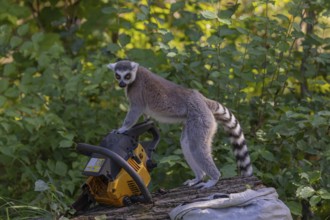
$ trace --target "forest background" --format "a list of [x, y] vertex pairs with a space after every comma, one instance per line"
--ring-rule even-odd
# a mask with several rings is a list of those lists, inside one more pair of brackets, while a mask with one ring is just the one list
[[[265, 185], [275, 187], [281, 199], [287, 204], [295, 218], [329, 219], [330, 213], [330, 75], [330, 0], [259, 0], [185, 1], [181, 0], [153, 1], [118, 1], [110, 0], [92, 1], [70, 0], [0, 0], [0, 188], [0, 215], [7, 219], [19, 219], [36, 217], [57, 218], [67, 210], [76, 197], [85, 178], [80, 174], [88, 158], [75, 153], [76, 142], [96, 144], [111, 130], [120, 127], [128, 107], [124, 92], [116, 84], [112, 73], [105, 65], [120, 58], [127, 58], [135, 61], [164, 77], [187, 87], [197, 89], [210, 98], [221, 102], [231, 109], [240, 121], [245, 132], [256, 175]], [[161, 132], [161, 141], [154, 156], [159, 166], [153, 171], [151, 190], [161, 187], [169, 188], [177, 186], [193, 175], [184, 161], [179, 145], [181, 126], [157, 124]], [[214, 158], [224, 177], [231, 177], [237, 175], [234, 157], [224, 131], [220, 127], [214, 142]]]

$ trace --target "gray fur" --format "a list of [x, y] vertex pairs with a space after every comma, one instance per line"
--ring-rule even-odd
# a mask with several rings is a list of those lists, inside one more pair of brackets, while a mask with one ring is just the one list
[[[135, 124], [141, 115], [145, 115], [149, 116], [161, 122], [168, 123], [183, 123], [184, 126], [181, 138], [181, 144], [184, 156], [195, 175], [195, 179], [186, 181], [185, 185], [196, 185], [204, 188], [213, 187], [220, 177], [220, 173], [215, 165], [211, 155], [212, 151], [211, 147], [213, 138], [217, 128], [216, 120], [222, 122], [223, 126], [230, 136], [237, 162], [243, 176], [249, 176], [253, 174], [251, 163], [245, 140], [244, 135], [238, 122], [234, 116], [226, 107], [215, 101], [206, 98], [196, 90], [188, 89], [167, 80], [154, 74], [148, 70], [131, 61], [121, 61], [107, 66], [117, 74], [117, 79], [121, 86], [125, 85], [126, 94], [130, 104], [130, 109], [126, 116], [122, 127], [118, 129], [118, 132], [124, 132]], [[204, 178], [205, 174], [211, 178], [207, 183], [199, 183]], [[126, 74], [131, 74], [130, 80], [125, 79]]]

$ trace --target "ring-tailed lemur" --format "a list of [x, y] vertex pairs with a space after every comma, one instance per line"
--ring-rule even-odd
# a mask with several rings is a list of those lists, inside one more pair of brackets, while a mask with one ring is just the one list
[[[119, 61], [119, 62], [107, 65], [109, 69], [113, 70], [120, 87], [125, 88], [125, 92], [130, 104], [130, 108], [123, 123], [122, 127], [118, 129], [119, 133], [125, 132], [135, 124], [141, 115], [145, 115], [150, 116], [161, 122], [168, 123], [183, 123], [184, 126], [180, 141], [185, 159], [195, 175], [195, 179], [188, 180], [183, 184], [191, 186], [195, 185], [198, 187], [206, 188], [214, 186], [220, 178], [220, 173], [215, 164], [211, 156], [212, 151], [211, 146], [213, 138], [217, 128], [216, 120], [221, 122], [225, 130], [229, 133], [233, 146], [233, 150], [242, 176], [251, 176], [253, 171], [248, 151], [243, 132], [239, 123], [235, 117], [226, 107], [215, 101], [205, 98], [202, 94], [195, 90], [185, 88], [154, 74], [137, 63], [129, 61]], [[206, 174], [211, 178], [206, 183], [201, 182]]]

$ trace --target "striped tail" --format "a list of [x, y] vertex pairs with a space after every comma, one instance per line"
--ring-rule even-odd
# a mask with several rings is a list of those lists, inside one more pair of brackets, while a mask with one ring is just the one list
[[[216, 120], [221, 122], [222, 123], [225, 130], [225, 131], [229, 133], [231, 142], [233, 146], [233, 151], [236, 158], [237, 164], [240, 170], [240, 174], [243, 176], [252, 176], [253, 174], [253, 170], [247, 146], [243, 132], [240, 125], [238, 121], [232, 113], [224, 106], [219, 103], [216, 104], [218, 104], [218, 108], [214, 112], [214, 116]], [[215, 107], [213, 102], [213, 106], [211, 107]]]

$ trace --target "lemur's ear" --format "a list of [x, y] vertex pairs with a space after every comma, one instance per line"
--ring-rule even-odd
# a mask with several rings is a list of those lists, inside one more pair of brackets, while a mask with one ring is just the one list
[[134, 71], [136, 72], [139, 66], [139, 64], [135, 62], [131, 62], [131, 66]]
[[107, 65], [108, 68], [114, 71], [117, 63], [111, 63]]

